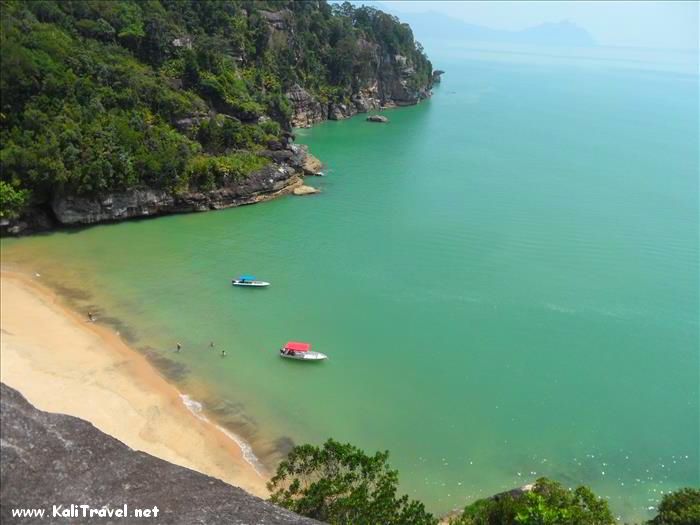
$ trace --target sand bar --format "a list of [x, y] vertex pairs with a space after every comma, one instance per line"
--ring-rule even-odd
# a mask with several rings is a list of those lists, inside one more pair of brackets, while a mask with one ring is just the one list
[[72, 415], [89, 421], [101, 430], [134, 448], [171, 462], [220, 479], [263, 497], [267, 495], [264, 477], [245, 461], [241, 448], [212, 423], [199, 419], [184, 406], [178, 390], [164, 379], [142, 355], [127, 346], [112, 329], [92, 322], [66, 307], [55, 293], [40, 284], [39, 280], [20, 273], [2, 271], [0, 278], [1, 296], [0, 379], [6, 384], [20, 391], [33, 405], [42, 410]]

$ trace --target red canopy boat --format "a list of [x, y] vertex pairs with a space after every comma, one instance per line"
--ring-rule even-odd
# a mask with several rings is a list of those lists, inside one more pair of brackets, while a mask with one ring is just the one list
[[318, 361], [327, 359], [326, 355], [319, 352], [311, 351], [311, 344], [307, 343], [290, 341], [285, 344], [283, 348], [280, 349], [280, 356], [285, 358], [309, 361]]
[[303, 352], [309, 351], [312, 345], [308, 343], [298, 342], [287, 342], [284, 347], [285, 349], [290, 350], [296, 351]]

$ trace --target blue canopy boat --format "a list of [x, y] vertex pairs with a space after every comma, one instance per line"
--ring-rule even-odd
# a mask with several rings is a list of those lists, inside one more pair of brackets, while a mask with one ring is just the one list
[[265, 287], [270, 285], [270, 283], [265, 281], [257, 280], [255, 276], [249, 275], [242, 275], [238, 278], [232, 280], [232, 285], [236, 286], [259, 287]]

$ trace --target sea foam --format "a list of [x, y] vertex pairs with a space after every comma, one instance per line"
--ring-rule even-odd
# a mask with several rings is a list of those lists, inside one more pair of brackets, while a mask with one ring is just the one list
[[211, 421], [203, 412], [203, 406], [201, 402], [195, 400], [188, 395], [180, 393], [180, 397], [183, 403], [190, 412], [202, 421], [212, 424], [221, 432], [237, 444], [245, 461], [252, 466], [255, 471], [262, 477], [266, 477], [266, 469], [254, 452], [251, 445], [241, 437], [227, 429]]

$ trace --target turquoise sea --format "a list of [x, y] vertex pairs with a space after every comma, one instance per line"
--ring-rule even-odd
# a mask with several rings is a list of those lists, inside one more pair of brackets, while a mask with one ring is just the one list
[[[287, 197], [259, 205], [216, 212], [165, 217], [3, 241], [3, 265], [34, 271], [84, 309], [91, 309], [151, 358], [186, 394], [202, 402], [209, 413], [250, 442], [256, 455], [270, 468], [291, 443], [320, 442], [331, 436], [369, 450], [390, 449], [392, 464], [400, 470], [403, 489], [439, 513], [547, 474], [569, 485], [584, 483], [609, 499], [615, 513], [630, 521], [646, 517], [664, 492], [686, 485], [700, 486], [700, 368], [698, 324], [698, 55], [648, 58], [641, 52], [603, 59], [603, 50], [583, 58], [497, 50], [446, 48], [432, 55], [436, 67], [448, 71], [432, 99], [414, 107], [386, 111], [390, 124], [369, 124], [361, 117], [297, 131], [298, 138], [328, 165], [328, 177], [309, 180], [324, 193], [308, 198]], [[316, 367], [278, 359], [277, 350], [287, 340], [309, 341], [331, 359]], [[273, 283], [267, 290], [232, 289], [230, 277], [249, 272]]]

